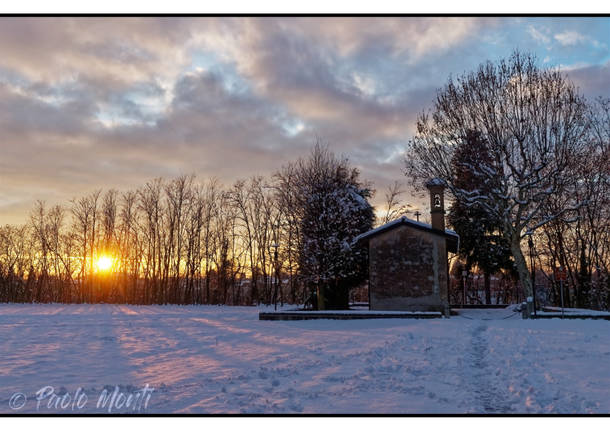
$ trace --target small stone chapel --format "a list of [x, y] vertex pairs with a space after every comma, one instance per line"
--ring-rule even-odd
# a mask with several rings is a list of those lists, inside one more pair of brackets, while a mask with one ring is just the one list
[[459, 237], [454, 231], [445, 229], [444, 191], [445, 183], [439, 179], [431, 179], [426, 185], [430, 193], [431, 225], [402, 217], [358, 236], [356, 241], [368, 244], [369, 254], [369, 306], [371, 310], [438, 311], [449, 314], [448, 286], [449, 282], [448, 263], [448, 253], [457, 253], [459, 245]]

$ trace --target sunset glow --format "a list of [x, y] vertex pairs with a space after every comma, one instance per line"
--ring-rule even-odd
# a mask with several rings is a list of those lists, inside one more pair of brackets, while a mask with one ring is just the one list
[[98, 272], [107, 272], [111, 270], [113, 265], [113, 261], [111, 257], [104, 255], [103, 255], [99, 257], [95, 263], [96, 268]]

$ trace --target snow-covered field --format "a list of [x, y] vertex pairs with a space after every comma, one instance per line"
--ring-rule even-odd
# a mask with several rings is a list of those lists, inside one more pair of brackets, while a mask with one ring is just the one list
[[468, 310], [450, 319], [416, 320], [403, 319], [288, 321], [258, 321], [257, 308], [196, 306], [31, 305], [0, 304], [0, 413], [158, 412], [165, 413], [573, 413], [610, 413], [610, 321], [588, 320], [523, 320], [509, 310]]

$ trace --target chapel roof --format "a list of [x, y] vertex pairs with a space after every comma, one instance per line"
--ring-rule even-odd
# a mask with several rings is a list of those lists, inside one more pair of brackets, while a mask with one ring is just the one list
[[408, 217], [404, 216], [371, 230], [358, 235], [355, 239], [356, 242], [368, 240], [372, 237], [384, 232], [405, 225], [436, 235], [444, 236], [447, 241], [447, 249], [449, 252], [456, 253], [459, 247], [459, 236], [455, 231], [447, 229], [443, 231], [432, 228], [431, 225], [407, 218]]

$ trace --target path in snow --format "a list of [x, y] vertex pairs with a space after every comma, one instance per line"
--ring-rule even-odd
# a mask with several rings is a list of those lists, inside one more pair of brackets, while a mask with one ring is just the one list
[[506, 405], [505, 401], [505, 397], [500, 394], [499, 389], [492, 381], [492, 375], [493, 371], [487, 362], [487, 357], [489, 349], [487, 341], [484, 333], [488, 328], [487, 324], [483, 323], [474, 327], [471, 333], [471, 338], [470, 363], [473, 370], [471, 377], [471, 386], [478, 404], [482, 407], [483, 412], [493, 414], [511, 412], [510, 406]]

